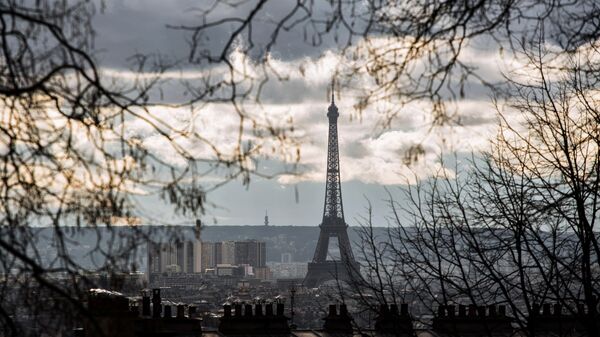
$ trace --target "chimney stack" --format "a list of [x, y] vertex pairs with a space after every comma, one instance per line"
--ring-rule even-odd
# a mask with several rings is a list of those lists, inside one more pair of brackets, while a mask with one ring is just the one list
[[497, 306], [493, 305], [483, 306], [479, 306], [472, 304], [468, 306], [463, 305], [459, 305], [459, 316], [454, 316], [454, 306], [442, 306], [445, 310], [437, 315], [433, 320], [433, 330], [442, 335], [465, 336], [480, 336], [492, 334], [494, 336], [509, 336], [513, 331], [511, 318], [505, 316], [506, 311], [505, 306]]
[[438, 317], [445, 317], [446, 315], [446, 310], [445, 306], [441, 305], [438, 308], [438, 314], [437, 312]]
[[146, 317], [150, 316], [151, 312], [150, 307], [150, 298], [145, 290], [142, 293], [142, 316]]
[[328, 333], [333, 334], [348, 334], [352, 333], [353, 329], [352, 327], [351, 318], [348, 313], [347, 308], [345, 304], [340, 304], [340, 312], [339, 316], [337, 313], [336, 305], [329, 305], [329, 313], [324, 319], [324, 323], [323, 330]]
[[472, 304], [471, 303], [468, 307], [468, 316], [471, 317], [476, 317], [476, 312], [477, 308], [476, 305]]
[[[191, 319], [194, 315], [195, 317], [196, 311], [196, 307], [194, 306], [189, 306], [188, 309], [188, 315]], [[230, 311], [231, 313], [231, 310]]]
[[152, 301], [153, 307], [153, 318], [160, 318], [162, 310], [161, 305], [161, 296], [160, 289], [156, 287], [153, 291]]
[[401, 310], [400, 314], [403, 316], [407, 316], [409, 315], [408, 308], [408, 304], [406, 303], [402, 303], [401, 306]]
[[345, 304], [341, 304], [340, 307], [340, 316], [344, 316], [342, 317], [348, 316], [347, 306]]
[[265, 304], [266, 308], [263, 310], [262, 304], [247, 304], [243, 305], [244, 312], [242, 313], [242, 305], [238, 304], [234, 306], [234, 314], [232, 317], [230, 305], [224, 305], [224, 314], [221, 318], [218, 330], [221, 334], [226, 336], [235, 335], [256, 336], [275, 335], [290, 335], [290, 329], [288, 323], [288, 318], [284, 314], [284, 303], [278, 303], [276, 307], [277, 314], [273, 316], [273, 303]]
[[562, 307], [559, 303], [555, 303], [557, 304], [554, 304], [554, 315], [557, 316], [561, 316], [562, 312]]
[[542, 314], [545, 316], [550, 316], [551, 314], [551, 308], [549, 303], [544, 303], [543, 305]]
[[178, 304], [177, 307], [177, 315], [176, 317], [180, 319], [185, 318], [185, 306], [182, 304]]
[[455, 315], [455, 305], [447, 305], [446, 307], [447, 311], [447, 315], [450, 317], [454, 317]]
[[244, 310], [244, 316], [249, 317], [253, 316], [252, 315], [252, 305], [250, 304], [246, 304]]
[[[401, 303], [400, 308], [400, 314], [398, 311], [398, 307], [396, 304], [392, 304], [389, 308], [385, 305], [381, 306], [380, 310], [375, 321], [375, 329], [378, 334], [399, 336], [404, 337], [414, 336], [413, 322], [408, 309], [408, 304], [404, 303]], [[447, 306], [440, 305], [438, 308], [438, 315], [445, 315]]]
[[255, 316], [262, 316], [262, 304], [255, 304]]
[[504, 316], [502, 317], [506, 316], [506, 306], [504, 305], [500, 305], [499, 304], [498, 309], [499, 316]]
[[328, 316], [332, 317], [337, 316], [337, 308], [335, 304], [331, 305], [329, 305], [329, 314]]

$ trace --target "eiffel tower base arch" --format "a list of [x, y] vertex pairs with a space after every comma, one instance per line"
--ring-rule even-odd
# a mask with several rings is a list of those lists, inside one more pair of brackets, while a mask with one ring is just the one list
[[355, 261], [341, 261], [336, 261], [310, 262], [309, 261], [307, 274], [304, 280], [303, 285], [309, 288], [314, 288], [328, 281], [336, 281], [349, 283], [356, 279], [359, 275], [359, 264]]

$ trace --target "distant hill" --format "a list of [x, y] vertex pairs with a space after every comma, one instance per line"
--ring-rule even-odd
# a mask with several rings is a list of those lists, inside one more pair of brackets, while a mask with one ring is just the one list
[[[139, 269], [144, 272], [146, 268], [146, 248], [144, 236], [150, 236], [153, 240], [168, 241], [175, 241], [174, 237], [190, 240], [195, 238], [194, 226], [139, 226], [134, 228], [124, 227], [114, 227], [110, 231], [103, 227], [95, 228], [84, 228], [62, 227], [68, 254], [74, 261], [84, 268], [93, 270], [104, 263], [105, 259], [96, 247], [101, 247], [103, 251], [108, 251], [107, 247], [133, 247], [138, 252], [134, 258]], [[242, 240], [253, 239], [266, 242], [267, 248], [267, 262], [280, 262], [282, 253], [291, 253], [293, 262], [306, 262], [312, 260], [319, 234], [319, 226], [231, 226], [204, 226], [201, 232], [202, 241], [213, 241]], [[36, 246], [39, 252], [43, 252], [43, 264], [51, 264], [55, 259], [57, 252], [54, 231], [50, 228], [32, 228], [36, 233]], [[357, 251], [359, 238], [356, 227], [349, 227], [348, 232], [354, 250]], [[383, 235], [385, 228], [376, 228], [376, 232]], [[143, 239], [129, 240], [133, 235]]]

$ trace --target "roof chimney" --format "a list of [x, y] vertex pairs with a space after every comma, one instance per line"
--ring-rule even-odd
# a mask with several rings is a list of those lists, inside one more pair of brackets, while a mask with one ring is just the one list
[[353, 332], [351, 318], [348, 314], [347, 309], [345, 304], [340, 305], [340, 315], [336, 315], [336, 305], [329, 305], [329, 313], [324, 319], [324, 323], [323, 330], [328, 333], [335, 334], [349, 334]]

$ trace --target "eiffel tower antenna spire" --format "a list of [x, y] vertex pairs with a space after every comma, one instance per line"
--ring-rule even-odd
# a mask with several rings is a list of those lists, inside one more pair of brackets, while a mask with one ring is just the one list
[[332, 78], [331, 87], [331, 104], [334, 105], [335, 105], [335, 78]]

